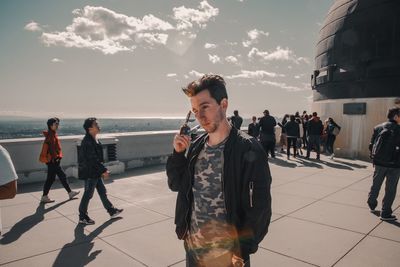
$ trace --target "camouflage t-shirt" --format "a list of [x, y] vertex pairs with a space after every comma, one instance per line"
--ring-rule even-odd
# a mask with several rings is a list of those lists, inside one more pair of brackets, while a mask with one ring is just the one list
[[192, 210], [189, 234], [186, 240], [189, 248], [194, 256], [198, 261], [208, 261], [219, 257], [222, 255], [232, 252], [236, 238], [236, 232], [233, 227], [227, 223], [226, 216], [226, 211], [222, 186], [223, 164], [224, 159], [223, 153], [225, 141], [213, 147], [206, 143], [199, 155], [195, 165], [193, 191], [194, 200]]

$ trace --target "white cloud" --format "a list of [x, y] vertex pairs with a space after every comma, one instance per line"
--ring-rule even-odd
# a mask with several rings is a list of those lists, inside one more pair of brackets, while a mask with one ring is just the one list
[[33, 21], [31, 21], [31, 22], [26, 25], [25, 25], [24, 29], [26, 30], [35, 32], [36, 31], [42, 31], [42, 29], [38, 23]]
[[173, 17], [177, 22], [177, 30], [183, 30], [192, 28], [196, 25], [201, 28], [205, 28], [208, 22], [219, 14], [219, 9], [212, 6], [205, 0], [199, 3], [198, 9], [188, 8], [184, 6], [177, 7], [173, 8], [173, 13], [174, 13]]
[[[198, 77], [199, 78], [203, 76], [204, 74], [194, 70], [190, 71], [189, 74], [191, 76]], [[186, 79], [186, 76], [185, 77]]]
[[264, 36], [268, 37], [270, 33], [266, 32], [256, 29], [254, 29], [247, 32], [247, 33], [249, 40], [243, 41], [242, 44], [244, 47], [248, 47], [254, 44], [258, 43], [259, 38], [262, 36]]
[[214, 55], [208, 54], [209, 58], [209, 62], [210, 61], [214, 64], [218, 63], [219, 61], [220, 63], [220, 57], [218, 55]]
[[261, 80], [263, 81], [258, 81], [262, 84], [265, 85], [269, 85], [283, 89], [284, 89], [291, 92], [302, 91], [308, 90], [308, 89], [303, 83], [303, 87], [302, 88], [300, 87], [287, 85], [286, 83], [272, 82], [274, 81]]
[[253, 47], [248, 54], [249, 59], [257, 58], [261, 59], [263, 61], [271, 61], [275, 60], [284, 61], [291, 61], [295, 63], [295, 64], [299, 64], [302, 62], [307, 63], [305, 64], [310, 64], [310, 60], [308, 58], [302, 57], [296, 57], [295, 53], [291, 50], [288, 48], [281, 48], [279, 45], [274, 51], [270, 52], [265, 51], [261, 51], [257, 48]]
[[273, 78], [278, 77], [285, 77], [285, 75], [272, 72], [268, 72], [263, 70], [250, 71], [246, 70], [241, 70], [241, 72], [240, 74], [232, 75], [225, 77], [228, 79], [235, 79], [239, 78], [252, 79], [261, 79], [265, 77], [269, 77]]
[[63, 63], [64, 61], [58, 58], [53, 58], [51, 61], [51, 62], [56, 63]]
[[175, 77], [178, 75], [175, 73], [169, 73], [165, 76], [169, 78]]
[[226, 58], [225, 56], [225, 61], [230, 63], [234, 63], [234, 64], [238, 63], [238, 59], [234, 56], [227, 56]]
[[216, 44], [210, 43], [205, 43], [204, 48], [207, 49], [214, 49], [218, 46]]

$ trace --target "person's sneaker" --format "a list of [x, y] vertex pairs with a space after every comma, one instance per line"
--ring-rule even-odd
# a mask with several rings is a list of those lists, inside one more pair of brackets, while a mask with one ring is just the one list
[[371, 213], [374, 213], [376, 210], [375, 211], [376, 205], [375, 206], [367, 202], [368, 205]]
[[72, 191], [68, 193], [69, 197], [70, 200], [74, 198], [74, 197], [80, 193], [80, 191]]
[[51, 199], [46, 195], [44, 196], [42, 196], [41, 201], [41, 203], [52, 203], [56, 201]]
[[122, 209], [113, 208], [109, 213], [111, 218], [115, 218], [119, 216], [118, 215], [124, 210]]
[[95, 224], [95, 221], [90, 218], [87, 216], [84, 218], [80, 218], [79, 220], [79, 224], [91, 225]]
[[333, 159], [335, 155], [333, 152], [330, 156], [330, 159]]
[[320, 160], [320, 156], [318, 156], [317, 155], [316, 160]]
[[387, 215], [383, 216], [381, 215], [380, 219], [383, 221], [393, 221], [397, 220], [397, 217], [393, 215]]

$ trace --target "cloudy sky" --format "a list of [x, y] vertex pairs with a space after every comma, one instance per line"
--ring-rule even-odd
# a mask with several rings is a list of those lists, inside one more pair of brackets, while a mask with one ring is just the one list
[[314, 50], [319, 30], [333, 0], [180, 0], [104, 0], [98, 1], [62, 0], [1, 0], [0, 5], [0, 115], [17, 115], [75, 117], [91, 116], [106, 117], [127, 117], [184, 116], [190, 106], [180, 89], [204, 73], [220, 74], [226, 79], [229, 97], [229, 114], [237, 108], [243, 116], [260, 115], [265, 108], [276, 115], [309, 109], [312, 94], [309, 82], [314, 63]]

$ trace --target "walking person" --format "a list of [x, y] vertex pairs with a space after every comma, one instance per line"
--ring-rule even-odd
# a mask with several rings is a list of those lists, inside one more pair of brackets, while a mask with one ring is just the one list
[[223, 78], [217, 75], [205, 75], [201, 78], [189, 84], [184, 90], [190, 100], [192, 108], [197, 120], [206, 132], [192, 143], [189, 136], [177, 134], [174, 138], [173, 145], [174, 149], [173, 153], [168, 159], [166, 168], [169, 188], [178, 192], [175, 216], [176, 231], [178, 238], [184, 240], [184, 245], [186, 252], [186, 267], [209, 266], [227, 267], [236, 266], [250, 266], [250, 255], [256, 252], [259, 244], [267, 233], [271, 215], [271, 196], [270, 191], [271, 177], [266, 154], [258, 141], [230, 125], [226, 117], [226, 112], [228, 105], [228, 97]]
[[309, 119], [309, 116], [308, 116], [306, 111], [303, 111], [303, 116], [302, 114], [301, 120], [303, 128], [302, 137], [303, 144], [303, 148], [306, 149], [307, 147], [307, 123]]
[[97, 137], [101, 129], [96, 118], [87, 118], [85, 121], [83, 126], [86, 132], [86, 134], [81, 143], [79, 154], [79, 178], [84, 180], [85, 183], [84, 188], [84, 192], [79, 207], [79, 223], [84, 224], [93, 224], [96, 222], [88, 216], [88, 207], [90, 199], [92, 198], [95, 190], [96, 189], [100, 197], [102, 204], [109, 214], [111, 218], [116, 218], [124, 210], [115, 208], [108, 198], [106, 188], [103, 179], [109, 179], [110, 173], [104, 165], [103, 147]]
[[397, 186], [400, 175], [400, 108], [397, 107], [389, 109], [387, 117], [388, 121], [375, 127], [373, 133], [369, 147], [374, 166], [373, 182], [369, 193], [367, 203], [371, 211], [374, 212], [377, 205], [377, 200], [382, 184], [386, 177], [385, 192], [382, 204], [382, 209], [380, 215], [380, 219], [384, 221], [392, 221], [398, 219], [392, 213], [392, 205], [396, 196]]
[[286, 128], [285, 130], [284, 125], [288, 122], [289, 116], [288, 114], [285, 114], [282, 120], [283, 121], [277, 124], [281, 127], [280, 144], [281, 148], [280, 152], [283, 153], [285, 152], [284, 149], [285, 146], [287, 149], [287, 137]]
[[313, 112], [311, 119], [307, 122], [308, 143], [307, 148], [307, 154], [306, 159], [310, 159], [310, 153], [313, 148], [315, 148], [317, 155], [316, 159], [320, 161], [320, 144], [321, 136], [323, 132], [323, 125], [320, 119], [317, 115], [317, 112]]
[[241, 124], [242, 126], [243, 119], [240, 115], [239, 117], [239, 112], [238, 110], [234, 110], [234, 116], [231, 117], [230, 120], [232, 124], [236, 129], [240, 130]]
[[263, 147], [268, 157], [268, 153], [270, 153], [272, 158], [275, 158], [275, 146], [276, 142], [275, 131], [275, 127], [277, 124], [275, 119], [272, 115], [271, 117], [268, 110], [264, 110], [263, 114], [265, 115], [260, 119], [259, 123], [260, 129], [260, 140]]
[[68, 194], [69, 199], [73, 199], [77, 195], [79, 194], [79, 191], [72, 191], [68, 183], [66, 175], [64, 171], [61, 166], [61, 162], [63, 155], [61, 145], [57, 133], [60, 121], [58, 118], [55, 117], [48, 119], [47, 124], [48, 130], [42, 132], [45, 137], [40, 155], [39, 161], [47, 165], [47, 178], [43, 187], [43, 194], [41, 200], [42, 203], [50, 203], [55, 201], [50, 199], [48, 195], [57, 175]]
[[251, 122], [248, 126], [248, 134], [251, 136], [256, 137], [254, 138], [258, 139], [260, 130], [259, 129], [260, 127], [258, 123], [257, 122], [257, 118], [258, 117], [254, 116], [252, 118], [252, 124]]
[[[17, 192], [17, 181], [18, 177], [9, 153], [4, 147], [0, 145], [0, 200], [9, 199], [14, 198]], [[0, 237], [2, 233], [1, 211], [0, 207]]]
[[330, 155], [331, 159], [333, 159], [334, 155], [334, 143], [336, 139], [336, 137], [339, 133], [341, 129], [341, 127], [330, 117], [328, 118], [327, 127], [327, 138], [326, 147], [327, 151]]
[[287, 122], [284, 126], [285, 132], [286, 130], [287, 140], [287, 158], [289, 161], [290, 157], [290, 147], [293, 147], [293, 155], [296, 159], [297, 153], [297, 139], [300, 138], [300, 129], [299, 125], [295, 120], [295, 115], [290, 115], [290, 121]]

